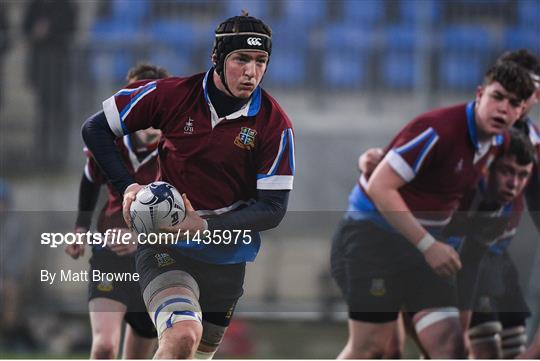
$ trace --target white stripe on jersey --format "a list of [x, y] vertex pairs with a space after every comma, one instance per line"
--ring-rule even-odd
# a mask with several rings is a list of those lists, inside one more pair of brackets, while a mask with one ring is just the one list
[[537, 132], [534, 126], [530, 123], [528, 124], [529, 128], [529, 134], [531, 141], [535, 146], [540, 144], [540, 136]]
[[391, 149], [385, 157], [383, 161], [387, 161], [391, 168], [399, 174], [404, 181], [409, 182], [415, 177], [415, 173], [408, 163], [399, 155], [395, 149]]
[[278, 151], [274, 161], [268, 173], [266, 174], [270, 175], [278, 165], [278, 160], [280, 159], [280, 155], [282, 152], [284, 148], [284, 144], [283, 139], [285, 135], [286, 130], [284, 130], [281, 135]]
[[87, 161], [85, 165], [84, 172], [85, 175], [88, 180], [93, 183], [95, 182], [90, 172], [89, 165], [89, 161], [87, 158]]
[[492, 242], [490, 243], [492, 244], [504, 239], [515, 236], [516, 232], [517, 234], [517, 229], [515, 228], [513, 228], [509, 230], [506, 230], [498, 237]]
[[124, 136], [124, 134], [118, 110], [116, 104], [114, 95], [103, 102], [103, 110], [110, 128], [114, 134], [118, 137]]
[[422, 164], [425, 158], [432, 148], [437, 142], [439, 138], [440, 137], [436, 134], [429, 144], [426, 149], [423, 150], [421, 154], [419, 159], [416, 161], [418, 162], [415, 167], [414, 169], [415, 175], [421, 167]]
[[198, 210], [196, 211], [199, 216], [218, 215], [234, 210], [238, 208], [243, 205], [247, 205], [248, 206], [255, 203], [255, 199], [250, 199], [249, 201], [245, 201], [241, 200], [236, 202], [229, 206], [224, 207], [219, 209], [211, 210]]
[[425, 219], [417, 218], [417, 219], [422, 226], [432, 226], [430, 227], [437, 226], [444, 226], [450, 223], [452, 217], [451, 216], [447, 218], [442, 220], [437, 220]]
[[399, 153], [403, 151], [407, 151], [410, 146], [411, 149], [415, 147], [417, 142], [420, 142], [424, 140], [429, 134], [430, 133], [434, 132], [433, 128], [431, 127], [430, 127], [416, 137], [411, 140], [405, 144], [397, 148], [395, 148], [395, 151]]
[[257, 189], [262, 190], [289, 190], [293, 188], [293, 182], [294, 176], [290, 175], [275, 175], [270, 177], [262, 178], [257, 180]]
[[[132, 103], [128, 104], [129, 107], [123, 116], [122, 115], [121, 121], [124, 122], [130, 112], [137, 103], [147, 95], [157, 89], [157, 86], [153, 86], [144, 91], [143, 93], [139, 94], [135, 97], [137, 99]], [[153, 83], [151, 83], [146, 84], [149, 85]]]

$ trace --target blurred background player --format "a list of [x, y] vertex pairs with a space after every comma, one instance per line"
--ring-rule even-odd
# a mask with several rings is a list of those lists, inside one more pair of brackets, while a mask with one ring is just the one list
[[[483, 273], [488, 273], [489, 284], [481, 283], [481, 292], [488, 292], [488, 296], [481, 294], [484, 300], [487, 296], [488, 306], [482, 306], [485, 311], [472, 320], [471, 333], [472, 350], [475, 358], [498, 358], [502, 355], [508, 359], [511, 355], [502, 352], [499, 335], [502, 328], [497, 322], [499, 317], [494, 309], [508, 310], [501, 315], [503, 324], [514, 324], [519, 320], [522, 327], [520, 334], [507, 341], [507, 345], [517, 348], [524, 346], [523, 339], [518, 346], [515, 341], [523, 338], [525, 317], [527, 307], [523, 299], [515, 268], [508, 262], [509, 256], [506, 251], [519, 223], [523, 209], [523, 200], [522, 193], [529, 179], [536, 161], [535, 150], [527, 136], [517, 129], [511, 129], [509, 148], [491, 164], [488, 178], [481, 181], [475, 192], [466, 196], [462, 206], [463, 210], [460, 214], [456, 213], [452, 223], [445, 230], [445, 234], [464, 232], [466, 234], [463, 248], [463, 238], [452, 236], [446, 241], [460, 251], [460, 257], [464, 266], [458, 273], [458, 286], [460, 306], [465, 310], [471, 309], [480, 263], [488, 248], [493, 255], [490, 264], [496, 267], [484, 267]], [[399, 349], [403, 348], [403, 339], [394, 336], [390, 344]], [[364, 158], [361, 163], [361, 170], [369, 172]], [[502, 288], [505, 295], [493, 294]], [[505, 268], [510, 268], [512, 272], [501, 273]], [[376, 161], [375, 156], [371, 161], [370, 168]], [[385, 355], [391, 356], [387, 348]], [[469, 321], [465, 319], [465, 327]], [[410, 335], [415, 338], [414, 331]]]
[[[138, 282], [89, 282], [89, 305], [92, 330], [92, 345], [90, 359], [117, 358], [120, 345], [122, 322], [126, 320], [126, 327], [122, 357], [127, 359], [148, 358], [155, 349], [157, 334], [145, 307]], [[97, 230], [102, 233], [109, 229], [120, 229], [129, 233], [122, 216], [122, 198], [107, 180], [89, 151], [86, 151], [87, 161], [80, 184], [78, 212], [75, 231], [85, 233], [90, 229], [92, 216], [102, 183], [107, 185], [108, 199], [99, 216]], [[124, 162], [136, 181], [145, 184], [155, 180], [158, 172], [157, 155], [157, 147], [160, 137], [160, 131], [150, 128], [119, 138], [116, 143]], [[103, 248], [99, 245], [92, 248], [93, 254], [90, 260], [91, 270], [97, 269], [103, 272], [136, 272], [134, 255], [137, 245], [133, 243], [129, 245], [117, 244]], [[167, 71], [154, 65], [140, 64], [129, 71], [126, 78], [129, 84], [145, 79], [159, 79], [168, 77]], [[84, 245], [73, 244], [66, 247], [66, 252], [75, 259], [84, 254]]]
[[[528, 309], [519, 286], [516, 269], [507, 252], [508, 247], [515, 231], [515, 227], [511, 227], [504, 233], [508, 236], [501, 238], [501, 234], [497, 235], [500, 239], [490, 248], [490, 256], [481, 264], [486, 265], [485, 269], [479, 271], [480, 264], [487, 247], [474, 251], [479, 254], [461, 254], [469, 259], [459, 274], [462, 283], [474, 283], [480, 271], [483, 277], [480, 281], [481, 288], [480, 292], [487, 293], [480, 297], [483, 303], [482, 309], [489, 310], [497, 309], [501, 312], [488, 312], [474, 313], [472, 318], [471, 331], [472, 350], [475, 356], [482, 358], [494, 358], [501, 354], [506, 358], [515, 356], [524, 349], [526, 344], [525, 319], [529, 314]], [[523, 114], [514, 126], [524, 132], [535, 147], [536, 157], [540, 157], [540, 137], [537, 129], [529, 117], [529, 113], [540, 97], [540, 62], [537, 56], [525, 49], [521, 49], [516, 51], [504, 53], [497, 62], [512, 61], [518, 64], [528, 71], [536, 89], [527, 101], [524, 108]], [[535, 180], [527, 185], [527, 203], [538, 228], [538, 195], [540, 191], [538, 187], [538, 169], [536, 161], [533, 168], [530, 172]], [[382, 149], [373, 148], [363, 153], [359, 160], [359, 170], [370, 173], [382, 158]], [[520, 190], [515, 201], [517, 210], [511, 207], [507, 211], [512, 213], [513, 225], [516, 226], [519, 220], [523, 203], [523, 195]], [[459, 286], [461, 292], [465, 292], [461, 297], [465, 303], [472, 302], [469, 298], [473, 297], [474, 285]], [[492, 305], [493, 292], [498, 293], [498, 306]], [[501, 170], [496, 168], [491, 174], [500, 174]], [[465, 323], [468, 325], [471, 315], [466, 317]], [[502, 344], [498, 338], [502, 335]], [[520, 182], [524, 186], [528, 182]], [[475, 247], [468, 247], [468, 251]], [[534, 281], [534, 273], [531, 281]]]
[[[527, 339], [525, 324], [526, 319], [530, 314], [528, 307], [518, 281], [517, 269], [507, 251], [513, 235], [500, 240], [489, 248], [488, 253], [481, 265], [479, 287], [476, 303], [476, 309], [489, 312], [474, 312], [472, 316], [470, 334], [472, 352], [479, 358], [493, 358], [500, 354], [504, 358], [513, 358], [525, 350]], [[518, 64], [528, 71], [535, 86], [535, 91], [527, 101], [522, 115], [515, 126], [523, 132], [530, 140], [534, 147], [536, 159], [540, 158], [540, 133], [530, 117], [530, 112], [540, 99], [540, 58], [524, 48], [513, 52], [507, 52], [498, 58], [497, 62], [511, 61]], [[537, 230], [540, 230], [540, 181], [538, 164], [536, 161], [531, 173], [531, 178], [523, 194], [519, 193], [515, 202], [517, 207], [522, 207], [525, 198], [529, 212]], [[534, 269], [531, 273], [531, 288], [529, 292], [533, 293], [536, 286], [534, 282], [537, 273]], [[485, 342], [494, 336], [499, 336], [501, 341]], [[540, 310], [533, 308], [534, 312], [538, 314]], [[539, 326], [532, 324], [533, 329]], [[496, 328], [502, 328], [498, 333]], [[474, 342], [479, 339], [484, 342]], [[535, 334], [532, 330], [531, 337]]]
[[[32, 260], [32, 243], [26, 239], [23, 226], [13, 207], [13, 196], [9, 185], [4, 179], [0, 179], [0, 262], [1, 266], [0, 287], [0, 347], [5, 350], [16, 351], [32, 351], [37, 345], [31, 332], [31, 328], [24, 307], [28, 284], [22, 281], [28, 278], [28, 270]], [[22, 257], [14, 257], [14, 255], [25, 255]]]
[[78, 9], [77, 4], [71, 1], [57, 0], [33, 0], [26, 5], [23, 23], [24, 35], [30, 44], [30, 55], [27, 60], [27, 82], [33, 89], [38, 99], [39, 115], [35, 153], [40, 159], [39, 163], [46, 169], [63, 169], [66, 157], [64, 153], [67, 143], [69, 143], [71, 91], [73, 84], [73, 72], [71, 68], [73, 63], [73, 44], [78, 22]]
[[[449, 243], [459, 248], [464, 267], [458, 275], [458, 292], [460, 300], [460, 309], [464, 310], [463, 321], [465, 327], [469, 326], [468, 333], [471, 351], [475, 358], [513, 358], [524, 350], [526, 342], [525, 329], [525, 320], [529, 313], [519, 283], [517, 271], [507, 251], [510, 244], [516, 233], [524, 208], [522, 193], [529, 180], [536, 161], [536, 152], [527, 136], [517, 129], [511, 129], [509, 148], [491, 164], [488, 177], [479, 184], [476, 191], [466, 198], [464, 209], [461, 213], [466, 219], [462, 228], [465, 233], [464, 243], [461, 238], [450, 237]], [[470, 310], [474, 310], [471, 320]]]
[[419, 339], [430, 357], [465, 357], [454, 283], [451, 278], [461, 266], [459, 257], [452, 247], [434, 239], [448, 222], [458, 202], [465, 192], [478, 181], [490, 155], [499, 152], [496, 144], [502, 144], [501, 134], [519, 118], [525, 103], [533, 91], [533, 85], [527, 72], [514, 63], [495, 64], [487, 71], [483, 86], [477, 89], [475, 102], [437, 110], [419, 117], [407, 125], [390, 144], [386, 155], [370, 177], [363, 176], [351, 194], [349, 210], [333, 241], [332, 258], [333, 273], [349, 305], [349, 341], [339, 357], [346, 358], [382, 356], [386, 343], [394, 329], [399, 310], [402, 306], [415, 313], [413, 320]]
[[[260, 245], [259, 231], [276, 228], [286, 213], [289, 192], [292, 188], [294, 171], [294, 147], [292, 126], [287, 116], [274, 99], [259, 87], [271, 54], [271, 29], [261, 20], [244, 14], [226, 19], [217, 27], [212, 55], [213, 67], [207, 72], [184, 78], [172, 78], [150, 82], [138, 82], [103, 102], [104, 111], [87, 120], [83, 128], [84, 140], [98, 162], [119, 193], [124, 194], [124, 217], [129, 223], [129, 206], [142, 186], [134, 180], [120, 160], [117, 150], [113, 146], [114, 138], [151, 126], [162, 130], [159, 153], [161, 179], [170, 183], [182, 192], [187, 211], [185, 220], [178, 225], [179, 229], [195, 232], [207, 230], [217, 233], [227, 230], [247, 230], [249, 234], [236, 244], [225, 245], [216, 240], [204, 245], [193, 242], [181, 242], [173, 246], [140, 246], [137, 251], [137, 265], [146, 304], [158, 332], [159, 344], [155, 358], [212, 358], [220, 343], [234, 311], [237, 301], [242, 294], [246, 261], [254, 261]], [[178, 229], [167, 229], [175, 234]], [[186, 195], [194, 202], [192, 206]]]

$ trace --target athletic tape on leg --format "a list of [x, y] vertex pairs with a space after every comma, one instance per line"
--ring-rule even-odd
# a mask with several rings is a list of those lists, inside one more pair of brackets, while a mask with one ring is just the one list
[[501, 332], [502, 340], [501, 344], [502, 346], [503, 358], [513, 358], [524, 351], [526, 348], [527, 341], [527, 337], [525, 327], [521, 326], [514, 326], [516, 327], [506, 328]]
[[202, 313], [198, 301], [190, 297], [177, 295], [173, 295], [161, 299], [154, 311], [149, 309], [149, 313], [155, 325], [159, 337], [167, 328], [171, 328], [174, 323], [185, 321], [196, 321], [202, 324]]
[[194, 358], [194, 359], [203, 360], [208, 360], [212, 359], [216, 351], [210, 352], [205, 352], [197, 350], [195, 353]]
[[441, 308], [436, 311], [431, 312], [427, 314], [418, 321], [415, 326], [417, 333], [420, 333], [424, 329], [432, 325], [445, 319], [452, 318], [459, 318], [459, 312], [457, 308], [453, 307], [448, 307], [446, 308]]
[[502, 324], [498, 321], [488, 321], [490, 322], [485, 322], [477, 325], [469, 329], [468, 333], [470, 338], [479, 337], [483, 337], [492, 335], [500, 333], [502, 330]]
[[199, 288], [194, 278], [186, 272], [178, 270], [172, 270], [159, 275], [152, 280], [145, 288], [143, 292], [143, 297], [147, 308], [151, 304], [153, 297], [161, 291], [168, 288], [177, 287], [182, 287], [191, 290], [197, 299], [199, 298]]

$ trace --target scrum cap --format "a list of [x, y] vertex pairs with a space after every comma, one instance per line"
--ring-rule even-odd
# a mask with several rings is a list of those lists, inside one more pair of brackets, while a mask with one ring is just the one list
[[228, 19], [221, 23], [215, 30], [215, 39], [212, 52], [215, 57], [216, 64], [215, 69], [220, 76], [222, 82], [230, 93], [230, 91], [226, 83], [225, 74], [225, 63], [228, 56], [234, 52], [244, 50], [257, 50], [266, 52], [270, 58], [272, 46], [271, 38], [272, 32], [269, 26], [259, 19], [248, 15], [244, 12], [239, 16], [235, 16]]

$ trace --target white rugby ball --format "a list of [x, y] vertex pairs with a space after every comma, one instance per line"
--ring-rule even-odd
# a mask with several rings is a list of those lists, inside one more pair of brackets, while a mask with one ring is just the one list
[[164, 227], [171, 227], [183, 221], [185, 217], [185, 206], [181, 196], [177, 189], [167, 182], [158, 181], [147, 185], [137, 193], [136, 199], [131, 203], [130, 211], [132, 227], [138, 234], [157, 232]]

